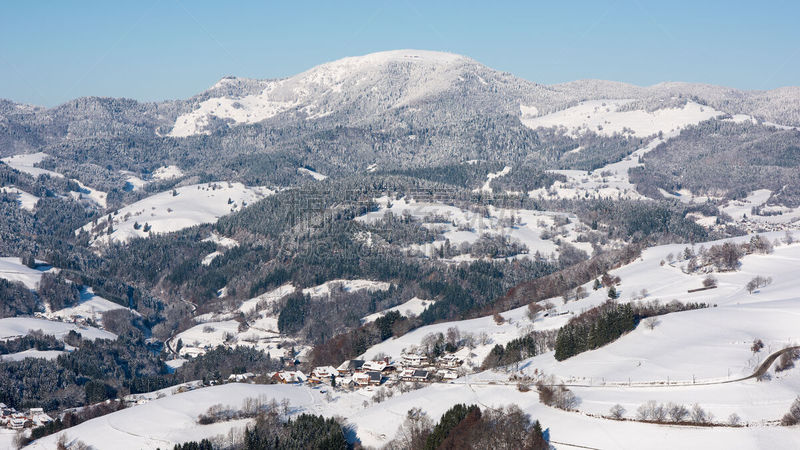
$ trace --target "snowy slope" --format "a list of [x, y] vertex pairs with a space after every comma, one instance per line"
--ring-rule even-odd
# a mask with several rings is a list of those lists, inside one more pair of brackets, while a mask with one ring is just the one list
[[[363, 400], [369, 402], [369, 394], [362, 391], [350, 393], [337, 392], [329, 402], [316, 390], [303, 386], [229, 384], [198, 389], [157, 399], [86, 422], [62, 432], [72, 439], [78, 439], [97, 448], [134, 449], [169, 448], [177, 443], [227, 434], [230, 429], [241, 430], [249, 421], [241, 420], [205, 425], [197, 424], [197, 416], [214, 405], [238, 407], [248, 398], [287, 400], [293, 410], [292, 414], [307, 413], [346, 417], [362, 444], [369, 447], [380, 447], [393, 438], [407, 411], [412, 408], [422, 408], [434, 422], [448, 409], [456, 403], [476, 404], [484, 408], [516, 404], [525, 412], [548, 428], [555, 448], [632, 449], [646, 448], [659, 449], [749, 449], [754, 448], [791, 449], [800, 445], [800, 434], [791, 428], [759, 426], [736, 428], [693, 427], [646, 424], [589, 417], [578, 413], [562, 411], [539, 404], [536, 392], [520, 393], [514, 385], [477, 384], [460, 380], [453, 384], [437, 384], [388, 399], [383, 402], [363, 408]], [[28, 449], [51, 449], [58, 438], [57, 433], [34, 442]]]
[[74, 316], [78, 316], [86, 318], [90, 318], [98, 323], [102, 323], [102, 314], [105, 312], [118, 309], [127, 309], [125, 307], [94, 294], [91, 288], [83, 287], [80, 293], [80, 299], [77, 305], [48, 313], [46, 316], [53, 319], [67, 320]]
[[[250, 422], [244, 420], [204, 425], [197, 424], [197, 417], [213, 405], [222, 404], [240, 408], [246, 398], [259, 398], [274, 399], [279, 402], [286, 398], [293, 406], [300, 408], [310, 408], [318, 398], [310, 389], [300, 389], [285, 385], [264, 385], [226, 384], [226, 385], [195, 390], [158, 399], [85, 422], [63, 432], [73, 439], [79, 439], [87, 444], [99, 449], [134, 450], [164, 448], [172, 448], [175, 444], [227, 433], [233, 427], [242, 428]], [[36, 441], [27, 448], [34, 449], [54, 449], [59, 434], [55, 434]]]
[[46, 334], [62, 337], [73, 330], [81, 334], [84, 339], [115, 339], [117, 336], [112, 333], [92, 327], [74, 325], [76, 324], [26, 317], [0, 318], [0, 340], [27, 335], [30, 331], [37, 330], [41, 330]]
[[0, 355], [0, 361], [20, 361], [26, 358], [38, 358], [50, 360], [56, 359], [60, 355], [65, 353], [64, 351], [54, 350], [48, 350], [42, 351], [40, 350], [30, 349], [20, 352]]
[[12, 282], [20, 282], [30, 289], [34, 290], [37, 289], [38, 284], [43, 274], [53, 269], [47, 266], [41, 268], [33, 269], [23, 265], [20, 258], [14, 257], [0, 257], [0, 278], [8, 280]]
[[[379, 204], [379, 209], [358, 217], [355, 220], [371, 223], [381, 219], [387, 212], [391, 212], [396, 218], [407, 214], [421, 221], [423, 225], [442, 230], [442, 236], [433, 242], [423, 245], [415, 245], [411, 247], [429, 257], [448, 240], [454, 247], [464, 242], [473, 244], [483, 235], [497, 236], [501, 235], [527, 246], [529, 251], [521, 257], [533, 257], [538, 252], [545, 257], [556, 253], [559, 249], [554, 240], [563, 240], [588, 253], [592, 251], [591, 245], [585, 242], [578, 242], [577, 238], [580, 231], [585, 228], [576, 216], [569, 214], [519, 209], [488, 208], [488, 215], [436, 202], [424, 202], [406, 198], [394, 199], [383, 197], [374, 200]], [[570, 222], [560, 226], [556, 226], [556, 218], [566, 218]], [[473, 259], [470, 255], [460, 255], [454, 259], [458, 261]], [[440, 220], [430, 221], [433, 216], [446, 219], [446, 223]], [[510, 225], [510, 219], [514, 219], [514, 225]]]
[[663, 108], [652, 112], [641, 110], [621, 111], [617, 110], [627, 101], [611, 100], [594, 100], [584, 102], [579, 105], [546, 115], [538, 116], [530, 116], [530, 109], [522, 107], [522, 123], [533, 130], [540, 127], [565, 127], [573, 136], [587, 130], [602, 135], [610, 136], [616, 133], [629, 134], [640, 137], [650, 136], [662, 132], [675, 132], [679, 129], [725, 114], [710, 107], [690, 102], [680, 108]]
[[[369, 91], [373, 95], [363, 106], [366, 114], [409, 105], [443, 92], [460, 80], [465, 66], [479, 66], [467, 57], [447, 53], [417, 50], [396, 50], [343, 59], [320, 65], [290, 78], [257, 82], [263, 87], [260, 92], [238, 96], [217, 94], [196, 104], [195, 109], [178, 117], [170, 135], [178, 137], [209, 133], [215, 122], [227, 120], [237, 124], [256, 123], [288, 111], [296, 112], [309, 119], [324, 117], [352, 106], [359, 92]], [[220, 83], [225, 84], [237, 81], [236, 79], [222, 79], [211, 91], [222, 91]]]
[[6, 186], [4, 187], [0, 187], [0, 192], [13, 196], [16, 195], [17, 200], [19, 203], [20, 207], [29, 211], [33, 211], [35, 208], [35, 206], [39, 199], [39, 197], [33, 195], [20, 189], [13, 186]]
[[417, 316], [435, 302], [429, 300], [425, 300], [415, 297], [401, 304], [366, 316], [361, 319], [362, 324], [372, 322], [390, 312], [398, 312], [403, 316], [408, 317], [412, 315]]
[[33, 167], [50, 156], [48, 154], [41, 152], [25, 154], [20, 154], [9, 157], [3, 158], [2, 161], [9, 166], [21, 172], [26, 173], [34, 177], [37, 177], [43, 174], [58, 178], [63, 178], [63, 176], [59, 173], [45, 169]]
[[[150, 233], [165, 233], [179, 230], [200, 224], [213, 222], [222, 216], [241, 209], [245, 204], [249, 204], [273, 193], [270, 189], [258, 187], [247, 187], [240, 183], [226, 183], [209, 183], [186, 186], [175, 189], [176, 196], [172, 191], [161, 192], [127, 206], [113, 213], [113, 231], [110, 235], [106, 233], [108, 224], [106, 219], [101, 219], [98, 225], [90, 223], [81, 228], [91, 234], [93, 243], [103, 243], [111, 241], [125, 242], [134, 237], [145, 237], [149, 235], [144, 230], [145, 223], [151, 226]], [[140, 226], [138, 230], [133, 227], [137, 222]]]

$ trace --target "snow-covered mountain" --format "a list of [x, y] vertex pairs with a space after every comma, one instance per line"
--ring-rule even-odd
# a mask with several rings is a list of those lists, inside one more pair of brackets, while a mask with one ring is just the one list
[[[666, 83], [645, 87], [609, 81], [587, 80], [547, 86], [524, 80], [507, 73], [494, 70], [466, 57], [449, 53], [418, 50], [397, 50], [346, 58], [323, 64], [289, 78], [273, 80], [259, 80], [225, 77], [205, 92], [188, 101], [190, 110], [178, 116], [169, 135], [179, 137], [209, 133], [223, 125], [248, 124], [279, 117], [290, 120], [313, 120], [325, 117], [347, 119], [349, 124], [373, 120], [382, 115], [412, 111], [418, 115], [426, 109], [448, 109], [451, 115], [463, 112], [485, 114], [537, 115], [558, 110], [585, 100], [640, 99], [650, 101], [642, 109], [661, 109], [665, 102], [691, 98], [731, 113], [750, 113], [776, 120], [776, 106], [783, 112], [781, 121], [795, 123], [800, 119], [798, 104], [790, 99], [800, 99], [800, 89], [790, 88], [764, 92], [747, 92], [707, 85], [683, 83]], [[527, 109], [520, 114], [520, 105]]]

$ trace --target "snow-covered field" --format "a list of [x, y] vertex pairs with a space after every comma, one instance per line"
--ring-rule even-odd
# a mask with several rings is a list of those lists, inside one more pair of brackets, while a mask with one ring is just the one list
[[[350, 393], [336, 393], [329, 403], [318, 390], [304, 386], [239, 384], [235, 383], [199, 389], [163, 397], [85, 422], [62, 432], [72, 440], [78, 439], [97, 448], [134, 449], [170, 448], [177, 443], [227, 434], [230, 429], [241, 430], [250, 421], [240, 420], [199, 426], [196, 418], [214, 404], [238, 407], [248, 398], [288, 400], [293, 414], [307, 413], [346, 417], [362, 444], [368, 447], [380, 447], [393, 438], [407, 411], [412, 408], [421, 408], [435, 421], [455, 403], [477, 404], [483, 407], [497, 407], [514, 404], [548, 428], [555, 448], [568, 448], [637, 449], [641, 448], [664, 449], [680, 448], [693, 449], [750, 449], [755, 448], [790, 449], [800, 447], [800, 433], [785, 427], [754, 426], [741, 428], [719, 428], [658, 425], [602, 419], [547, 407], [539, 403], [535, 391], [520, 393], [515, 386], [475, 384], [459, 381], [452, 384], [437, 384], [389, 399], [365, 408], [361, 404], [370, 397], [362, 391]], [[29, 449], [51, 449], [58, 438], [56, 434], [34, 442]]]
[[74, 316], [79, 316], [85, 318], [89, 318], [99, 323], [102, 323], [102, 314], [108, 311], [119, 309], [128, 309], [123, 306], [96, 295], [90, 288], [83, 287], [81, 290], [79, 303], [77, 305], [48, 313], [45, 314], [48, 318], [55, 319], [67, 320]]
[[144, 231], [145, 223], [150, 227], [149, 233], [164, 233], [176, 231], [200, 224], [213, 222], [222, 216], [241, 209], [246, 205], [272, 194], [270, 189], [259, 187], [247, 187], [240, 183], [219, 182], [185, 186], [169, 191], [159, 193], [122, 208], [112, 214], [113, 230], [111, 234], [107, 234], [107, 219], [101, 219], [100, 223], [106, 223], [101, 227], [92, 223], [86, 224], [82, 229], [92, 233], [92, 243], [125, 242], [134, 237], [145, 237], [150, 234]]
[[[250, 421], [242, 420], [205, 425], [198, 425], [197, 417], [213, 405], [219, 404], [241, 407], [245, 399], [262, 397], [281, 401], [286, 398], [293, 407], [313, 409], [314, 402], [319, 402], [319, 394], [311, 389], [297, 388], [287, 385], [265, 385], [227, 384], [222, 386], [199, 389], [158, 399], [82, 423], [63, 432], [72, 440], [78, 439], [97, 449], [136, 450], [144, 449], [171, 448], [177, 443], [201, 439], [227, 433], [232, 428], [243, 428]], [[33, 442], [28, 449], [54, 449], [58, 433]]]
[[24, 351], [2, 355], [0, 355], [0, 361], [20, 361], [26, 358], [40, 358], [49, 360], [56, 359], [60, 355], [65, 353], [64, 351], [54, 350], [46, 350], [42, 351], [40, 350], [30, 349]]
[[[381, 219], [389, 211], [397, 218], [407, 214], [418, 220], [426, 227], [442, 230], [441, 237], [431, 243], [411, 246], [410, 250], [416, 250], [429, 257], [433, 254], [448, 240], [454, 248], [463, 243], [473, 244], [483, 235], [495, 236], [501, 235], [527, 246], [529, 251], [523, 257], [533, 257], [537, 252], [544, 257], [555, 254], [558, 250], [557, 239], [572, 245], [591, 254], [591, 244], [577, 241], [579, 233], [588, 229], [574, 215], [570, 214], [520, 209], [504, 209], [488, 206], [486, 215], [441, 203], [423, 202], [405, 198], [393, 199], [383, 197], [374, 200], [379, 204], [379, 209], [358, 217], [354, 220], [372, 223]], [[459, 255], [456, 260], [471, 259], [470, 255]], [[555, 223], [561, 221], [560, 226]]]
[[43, 274], [53, 269], [48, 266], [42, 266], [41, 268], [33, 269], [23, 265], [20, 258], [14, 257], [0, 257], [0, 278], [13, 282], [21, 282], [28, 288], [32, 290], [36, 290]]
[[[35, 178], [41, 175], [47, 175], [57, 178], [63, 178], [62, 174], [49, 170], [40, 168], [34, 166], [49, 157], [48, 154], [41, 152], [27, 154], [20, 154], [1, 159], [5, 164], [21, 172], [29, 174]], [[105, 208], [107, 193], [88, 187], [77, 180], [73, 180], [79, 185], [80, 191], [70, 193], [71, 197], [75, 199], [87, 199], [95, 203], [99, 206]], [[21, 201], [23, 201], [23, 207], [31, 201], [34, 196], [26, 193], [28, 195], [21, 195]]]
[[35, 330], [40, 330], [47, 334], [62, 338], [67, 335], [70, 331], [75, 331], [81, 334], [84, 339], [117, 339], [115, 334], [89, 326], [81, 326], [71, 323], [53, 321], [44, 319], [23, 317], [0, 318], [0, 340], [24, 336]]
[[357, 279], [353, 280], [338, 279], [336, 280], [331, 280], [319, 285], [303, 289], [303, 294], [311, 296], [313, 298], [328, 297], [333, 292], [339, 289], [346, 292], [368, 291], [366, 292], [384, 291], [390, 289], [390, 283], [377, 281]]
[[16, 195], [17, 200], [19, 203], [20, 207], [29, 211], [33, 211], [37, 202], [39, 201], [39, 197], [36, 196], [13, 186], [6, 186], [4, 187], [0, 187], [0, 192], [10, 195]]
[[412, 315], [417, 316], [427, 309], [435, 301], [419, 299], [415, 297], [401, 304], [366, 316], [361, 319], [362, 324], [372, 322], [390, 312], [398, 312], [403, 316], [408, 317]]
[[563, 127], [573, 136], [585, 131], [591, 131], [598, 134], [608, 136], [618, 133], [644, 137], [660, 133], [676, 132], [680, 129], [725, 114], [710, 107], [690, 102], [679, 108], [663, 108], [651, 112], [642, 110], [619, 111], [620, 107], [629, 102], [624, 100], [590, 100], [570, 108], [540, 116], [531, 115], [531, 110], [521, 106], [521, 122], [526, 126], [533, 129], [544, 127]]
[[328, 178], [327, 176], [310, 169], [302, 167], [297, 169], [299, 173], [310, 176], [315, 179], [315, 180], [320, 181], [324, 180]]
[[34, 177], [38, 177], [40, 175], [49, 175], [58, 178], [63, 178], [62, 174], [49, 170], [36, 167], [34, 166], [49, 157], [48, 153], [38, 152], [36, 153], [24, 154], [20, 154], [4, 158], [1, 160], [7, 165], [21, 172], [26, 173]]

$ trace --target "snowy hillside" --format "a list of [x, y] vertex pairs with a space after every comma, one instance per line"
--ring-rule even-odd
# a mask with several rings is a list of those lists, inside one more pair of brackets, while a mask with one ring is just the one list
[[100, 219], [97, 223], [90, 223], [81, 228], [90, 233], [92, 242], [96, 244], [113, 241], [118, 242], [125, 242], [134, 237], [145, 237], [152, 233], [168, 233], [200, 224], [214, 222], [220, 217], [240, 209], [274, 192], [266, 188], [245, 186], [240, 183], [227, 183], [223, 182], [184, 186], [173, 190], [156, 194], [120, 209], [110, 215], [112, 219], [110, 232], [107, 218]]
[[710, 107], [691, 102], [679, 108], [663, 108], [651, 112], [639, 109], [619, 111], [626, 101], [602, 100], [592, 100], [564, 110], [541, 116], [526, 114], [526, 107], [520, 106], [523, 113], [521, 119], [522, 123], [532, 129], [543, 127], [563, 127], [572, 134], [590, 131], [600, 135], [627, 134], [642, 137], [663, 133], [675, 132], [688, 125], [692, 125], [724, 114]]
[[50, 334], [60, 338], [64, 337], [71, 331], [75, 331], [81, 334], [84, 339], [114, 339], [117, 337], [112, 333], [92, 327], [86, 326], [82, 326], [70, 323], [53, 321], [43, 319], [22, 317], [0, 319], [0, 339], [4, 340], [10, 338], [27, 335], [34, 330], [41, 330], [46, 334]]
[[0, 257], [0, 278], [8, 280], [12, 282], [21, 282], [28, 288], [33, 290], [37, 289], [38, 284], [41, 279], [43, 273], [50, 271], [52, 268], [48, 266], [44, 266], [34, 269], [23, 265], [20, 258], [14, 257]]
[[[199, 103], [193, 111], [178, 117], [170, 135], [180, 137], [209, 132], [214, 120], [229, 120], [235, 123], [256, 123], [291, 110], [310, 119], [324, 117], [339, 109], [346, 109], [356, 91], [371, 91], [378, 97], [371, 99], [372, 107], [377, 111], [409, 105], [446, 90], [457, 81], [463, 66], [478, 64], [465, 57], [446, 53], [415, 50], [399, 50], [369, 54], [365, 56], [346, 58], [318, 66], [300, 74], [285, 79], [264, 82], [264, 89], [259, 93], [239, 97], [231, 96], [212, 97]], [[213, 88], [220, 88], [219, 84], [229, 83], [232, 79], [223, 79]], [[387, 78], [392, 79], [391, 90], [385, 83]]]

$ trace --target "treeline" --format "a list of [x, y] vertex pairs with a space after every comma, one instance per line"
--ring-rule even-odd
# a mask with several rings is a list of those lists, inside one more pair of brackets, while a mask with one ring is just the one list
[[[18, 409], [41, 407], [48, 411], [56, 411], [122, 397], [130, 393], [148, 392], [195, 379], [223, 381], [232, 373], [255, 372], [265, 373], [278, 367], [281, 361], [251, 347], [238, 347], [234, 349], [218, 347], [186, 363], [174, 373], [168, 373], [164, 362], [159, 354], [160, 347], [149, 346], [141, 336], [122, 335], [116, 340], [97, 339], [93, 341], [81, 339], [79, 333], [72, 332], [64, 338], [66, 343], [78, 348], [55, 359], [27, 358], [20, 361], [0, 361], [0, 402]], [[34, 333], [33, 337], [11, 342], [12, 350], [29, 345], [50, 347], [55, 338]]]
[[65, 347], [63, 342], [51, 335], [46, 335], [40, 330], [32, 330], [27, 335], [15, 338], [8, 339], [4, 341], [0, 341], [0, 354], [16, 353], [31, 349], [39, 351], [58, 350], [64, 350]]
[[545, 276], [521, 282], [510, 289], [493, 303], [470, 314], [471, 318], [490, 314], [495, 311], [505, 311], [531, 303], [559, 296], [568, 291], [584, 284], [615, 268], [628, 264], [640, 256], [641, 246], [637, 245], [628, 245], [622, 249], [610, 251], [593, 257], [587, 260]]
[[559, 329], [555, 345], [555, 359], [560, 361], [585, 351], [595, 349], [615, 340], [623, 334], [634, 329], [636, 325], [636, 320], [632, 306], [628, 304], [620, 304], [608, 300], [606, 303], [591, 309], [569, 321], [566, 325]]
[[589, 350], [599, 348], [617, 339], [624, 334], [634, 329], [638, 324], [643, 319], [674, 312], [706, 308], [710, 305], [703, 303], [683, 303], [674, 301], [663, 304], [658, 300], [620, 304], [612, 300], [608, 300], [604, 303], [585, 312], [573, 318], [559, 330], [555, 343], [555, 358], [560, 361]]
[[302, 449], [325, 450], [346, 450], [352, 448], [345, 436], [346, 429], [333, 418], [325, 418], [321, 416], [302, 414], [294, 418], [285, 420], [283, 415], [271, 410], [257, 416], [254, 425], [248, 425], [243, 432], [224, 442], [217, 442], [221, 439], [207, 439], [197, 442], [188, 442], [174, 446], [173, 450], [210, 450], [216, 448], [225, 448], [231, 450], [291, 450]]
[[5, 279], [0, 279], [0, 297], [3, 301], [0, 304], [0, 318], [9, 317], [13, 317], [21, 315], [31, 315], [39, 309], [38, 301], [32, 291], [20, 282], [12, 282]]
[[495, 345], [482, 363], [482, 369], [488, 369], [515, 363], [534, 356], [553, 350], [556, 346], [558, 330], [544, 330], [542, 331], [533, 331], [511, 341], [504, 346], [499, 345]]
[[515, 405], [506, 407], [481, 409], [476, 405], [457, 404], [446, 411], [435, 425], [426, 413], [417, 407], [409, 410], [395, 437], [386, 447], [392, 449], [429, 450], [440, 449], [495, 449], [510, 450], [514, 449], [535, 450], [543, 450], [549, 448], [548, 438], [538, 420], [533, 420]]

